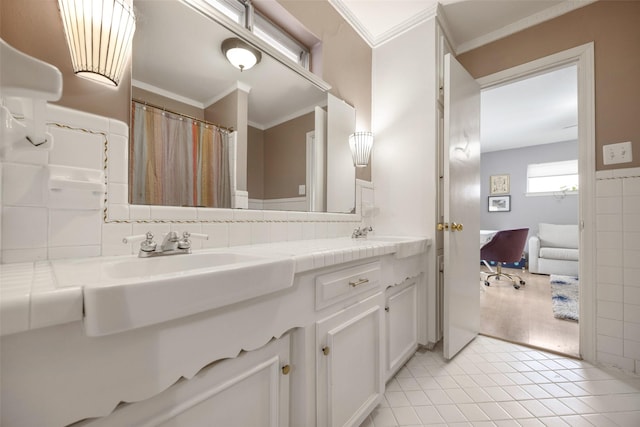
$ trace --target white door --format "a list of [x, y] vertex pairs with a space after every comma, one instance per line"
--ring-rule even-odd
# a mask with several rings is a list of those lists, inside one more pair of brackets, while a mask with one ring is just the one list
[[444, 221], [443, 336], [443, 353], [445, 358], [449, 359], [453, 357], [478, 334], [480, 321], [479, 251], [480, 183], [480, 86], [451, 55], [447, 54], [445, 58], [444, 110], [443, 189]]

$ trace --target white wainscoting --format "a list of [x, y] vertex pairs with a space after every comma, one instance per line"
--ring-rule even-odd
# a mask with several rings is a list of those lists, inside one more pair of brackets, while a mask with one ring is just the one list
[[268, 199], [249, 199], [249, 209], [271, 210], [290, 211], [307, 211], [307, 199], [304, 195], [303, 197]]
[[619, 367], [625, 370], [640, 373], [640, 168], [631, 168], [596, 172], [596, 180], [596, 261], [597, 276], [596, 280], [597, 296], [597, 360], [602, 363]]

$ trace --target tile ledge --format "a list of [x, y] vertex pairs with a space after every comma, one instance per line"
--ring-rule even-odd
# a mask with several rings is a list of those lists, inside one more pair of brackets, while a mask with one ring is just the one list
[[640, 167], [634, 167], [630, 168], [626, 168], [605, 170], [596, 171], [596, 180], [615, 179], [619, 178], [623, 178], [640, 177]]
[[[20, 332], [82, 320], [83, 294], [81, 287], [68, 288], [58, 288], [52, 266], [52, 260], [18, 263], [0, 264], [0, 283], [9, 284], [0, 288], [0, 293], [4, 296], [18, 296], [22, 305], [26, 305], [20, 309], [28, 314], [28, 327], [10, 328], [0, 332], [2, 336]], [[414, 256], [426, 252], [431, 243], [431, 239], [419, 237], [394, 237], [387, 240], [376, 240], [373, 235], [370, 239], [357, 240], [346, 237], [304, 240], [209, 249], [202, 250], [226, 250], [259, 253], [279, 254], [283, 256], [293, 258], [296, 264], [295, 274], [352, 261], [394, 254], [399, 258]], [[62, 320], [59, 314], [48, 317], [42, 313], [38, 313], [38, 321], [34, 323], [33, 303], [34, 295], [40, 304], [46, 304], [49, 312], [56, 313], [56, 308], [74, 307], [74, 313], [67, 313]], [[11, 298], [11, 307], [0, 303], [0, 310], [12, 309], [16, 300]], [[316, 257], [321, 257], [323, 262], [319, 265], [312, 261]], [[408, 250], [401, 247], [404, 243], [408, 244]]]

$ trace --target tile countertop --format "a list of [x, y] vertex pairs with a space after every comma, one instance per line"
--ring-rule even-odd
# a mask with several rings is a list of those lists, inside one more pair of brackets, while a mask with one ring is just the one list
[[[81, 320], [83, 316], [83, 294], [81, 286], [67, 287], [58, 287], [52, 265], [56, 260], [9, 264], [0, 264], [0, 336]], [[364, 239], [338, 238], [307, 240], [232, 247], [206, 250], [219, 252], [228, 251], [258, 254], [267, 254], [293, 257], [295, 264], [295, 272], [297, 273], [371, 257], [393, 254], [399, 258], [411, 256], [424, 252], [431, 243], [430, 239], [418, 237], [377, 237], [372, 235]]]

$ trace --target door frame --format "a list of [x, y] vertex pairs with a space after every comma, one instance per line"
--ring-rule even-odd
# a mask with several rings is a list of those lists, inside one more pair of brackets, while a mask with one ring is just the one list
[[594, 44], [591, 42], [477, 79], [482, 89], [499, 86], [547, 72], [551, 70], [574, 64], [577, 64], [578, 98], [578, 123], [579, 199], [579, 223], [580, 233], [579, 256], [580, 264], [579, 269], [580, 285], [579, 300], [580, 307], [579, 318], [579, 354], [585, 361], [596, 362], [596, 317], [595, 254], [595, 85], [594, 62]]

